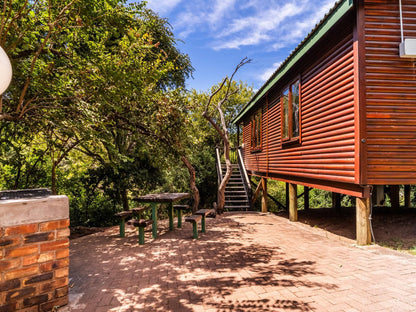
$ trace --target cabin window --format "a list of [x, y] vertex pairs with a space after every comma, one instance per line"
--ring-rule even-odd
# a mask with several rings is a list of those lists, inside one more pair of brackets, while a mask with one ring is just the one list
[[261, 117], [262, 119], [261, 109], [260, 109], [252, 116], [251, 123], [251, 146], [252, 150], [256, 151], [261, 149]]
[[281, 104], [282, 108], [281, 111], [282, 141], [294, 141], [299, 139], [300, 132], [299, 119], [300, 110], [299, 91], [299, 79], [297, 81], [291, 84], [283, 91], [281, 99]]

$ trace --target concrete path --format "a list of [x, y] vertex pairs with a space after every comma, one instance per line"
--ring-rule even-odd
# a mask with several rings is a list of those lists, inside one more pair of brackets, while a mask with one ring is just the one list
[[139, 247], [136, 232], [128, 229], [126, 238], [117, 238], [118, 228], [114, 227], [104, 232], [71, 240], [70, 273], [70, 306], [60, 310], [84, 311], [309, 311], [416, 311], [416, 256], [407, 255], [376, 246], [359, 248], [347, 240], [336, 240], [335, 236], [325, 238], [322, 231], [269, 214], [255, 213], [232, 213], [208, 220], [206, 234], [200, 234], [200, 240], [192, 240], [192, 226], [187, 222], [182, 229], [166, 232], [166, 225], [160, 225], [160, 236], [155, 240], [150, 240], [150, 232], [146, 232], [146, 245]]

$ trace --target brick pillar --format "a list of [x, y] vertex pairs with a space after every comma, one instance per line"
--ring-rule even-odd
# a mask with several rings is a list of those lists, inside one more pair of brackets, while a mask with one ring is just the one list
[[50, 311], [57, 307], [68, 304], [69, 241], [69, 211], [68, 198], [64, 196], [49, 196], [40, 198], [11, 200], [0, 200], [0, 311]]

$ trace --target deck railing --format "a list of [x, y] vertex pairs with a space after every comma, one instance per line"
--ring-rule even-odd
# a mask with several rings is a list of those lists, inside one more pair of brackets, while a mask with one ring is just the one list
[[237, 160], [241, 175], [243, 179], [244, 185], [245, 190], [248, 197], [249, 198], [250, 206], [251, 207], [252, 190], [251, 187], [250, 179], [247, 173], [244, 162], [242, 147], [239, 147], [237, 150]]
[[[231, 164], [237, 164], [238, 162], [238, 149], [236, 148], [230, 148], [230, 158]], [[216, 149], [217, 157], [217, 161], [218, 161], [218, 156], [220, 160], [222, 162], [220, 163], [225, 163], [225, 160], [223, 150], [223, 149], [218, 147]]]
[[217, 146], [216, 151], [216, 165], [218, 180], [218, 185], [220, 185], [222, 181], [223, 177], [222, 172], [221, 159], [220, 150]]

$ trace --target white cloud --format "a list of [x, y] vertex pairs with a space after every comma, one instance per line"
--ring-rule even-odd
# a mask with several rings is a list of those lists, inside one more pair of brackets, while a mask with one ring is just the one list
[[[284, 22], [284, 20], [297, 14], [298, 8], [291, 3], [287, 3], [282, 6], [260, 12], [258, 15], [236, 19], [233, 20], [229, 28], [222, 33], [219, 41], [214, 47], [215, 50], [219, 50], [229, 48], [238, 48], [242, 46], [255, 45], [262, 43], [266, 43], [276, 37], [273, 33], [278, 33], [278, 28], [280, 24]], [[234, 38], [230, 40], [229, 36]]]
[[258, 77], [261, 82], [264, 82], [268, 80], [271, 76], [277, 69], [282, 63], [283, 62], [275, 62], [270, 68], [266, 69], [263, 73], [258, 76], [260, 77]]
[[[268, 51], [276, 50], [301, 41], [315, 25], [329, 10], [334, 5], [335, 0], [310, 1], [306, 0], [290, 0], [286, 1], [278, 0], [265, 1], [261, 0], [193, 0], [192, 2], [182, 1], [181, 6], [181, 12], [173, 16], [170, 20], [176, 34], [184, 40], [193, 33], [202, 33], [208, 38], [207, 45], [215, 50], [232, 49], [238, 49], [245, 46], [255, 46], [264, 45], [263, 49]], [[150, 0], [153, 6], [157, 5], [165, 10], [172, 9], [182, 0]]]
[[[182, 2], [181, 13], [177, 14], [171, 22], [177, 34], [183, 39], [195, 32], [203, 32], [207, 37], [213, 39], [206, 44], [215, 50], [230, 49], [237, 49], [244, 46], [264, 45], [266, 50], [275, 50], [300, 41], [329, 10], [334, 5], [335, 0], [310, 1], [306, 0], [290, 0], [286, 1], [278, 0], [265, 1], [261, 0], [217, 0], [213, 1], [203, 0], [194, 0], [190, 2]], [[154, 0], [150, 2], [160, 4], [177, 3], [181, 0]]]
[[236, 0], [216, 0], [215, 3], [213, 11], [208, 15], [209, 21], [214, 27], [217, 22], [224, 18], [232, 13]]
[[160, 14], [158, 15], [163, 15], [168, 13], [178, 5], [179, 5], [182, 0], [147, 0], [147, 7], [158, 13]]

